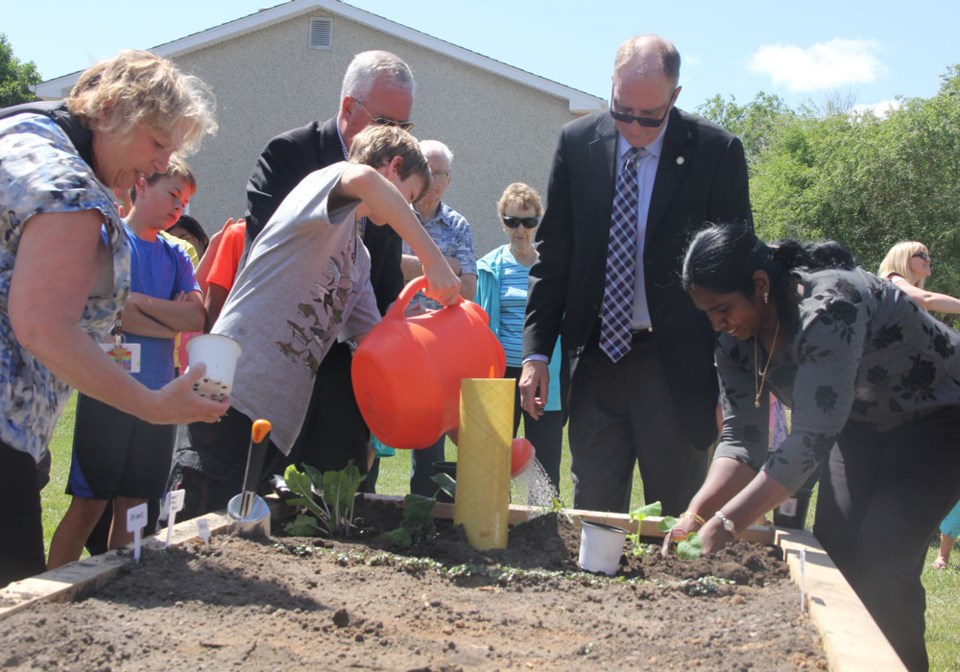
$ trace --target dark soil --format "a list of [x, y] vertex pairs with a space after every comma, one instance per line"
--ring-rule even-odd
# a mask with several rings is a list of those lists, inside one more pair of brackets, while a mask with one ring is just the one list
[[231, 536], [215, 537], [209, 547], [196, 542], [165, 551], [145, 551], [142, 562], [94, 594], [70, 604], [39, 604], [0, 622], [0, 667], [25, 670], [246, 670], [272, 672], [283, 670], [623, 670], [772, 670], [827, 669], [817, 633], [799, 608], [799, 596], [776, 549], [739, 542], [717, 556], [691, 561], [649, 555], [622, 559], [618, 576], [611, 579], [577, 571], [580, 524], [552, 513], [511, 529], [507, 550], [481, 553], [471, 549], [461, 530], [446, 521], [437, 521], [437, 538], [404, 551], [385, 545], [373, 532], [399, 526], [400, 514], [387, 505], [367, 503], [360, 515], [368, 537], [350, 542], [286, 537], [252, 540]]

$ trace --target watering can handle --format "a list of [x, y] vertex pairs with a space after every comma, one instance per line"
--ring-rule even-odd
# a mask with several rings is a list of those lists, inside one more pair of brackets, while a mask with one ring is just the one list
[[[427, 287], [427, 281], [425, 276], [418, 276], [410, 281], [403, 289], [388, 311], [386, 318], [395, 319], [403, 319], [407, 307], [416, 294]], [[464, 299], [459, 295], [454, 305], [461, 303]]]

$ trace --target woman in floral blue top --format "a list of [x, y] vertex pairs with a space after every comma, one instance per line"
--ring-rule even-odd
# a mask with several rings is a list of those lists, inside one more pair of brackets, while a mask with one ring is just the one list
[[204, 374], [201, 368], [155, 392], [143, 386], [107, 357], [94, 339], [106, 341], [130, 289], [130, 251], [110, 190], [130, 190], [138, 176], [164, 172], [172, 152], [193, 149], [204, 134], [215, 130], [211, 100], [201, 80], [180, 73], [172, 63], [147, 52], [126, 51], [83, 72], [65, 102], [29, 104], [0, 112], [0, 419], [0, 586], [44, 570], [43, 541], [39, 491], [43, 478], [36, 466], [45, 456], [53, 428], [73, 388], [153, 423], [176, 423], [197, 420], [216, 421], [228, 404], [211, 402], [192, 393], [192, 384]]
[[[927, 670], [924, 636], [925, 595], [920, 580], [928, 542], [936, 526], [960, 495], [960, 335], [933, 319], [896, 286], [854, 266], [851, 257], [836, 244], [804, 245], [789, 240], [774, 248], [758, 240], [751, 229], [733, 225], [717, 225], [700, 232], [687, 249], [682, 282], [697, 307], [706, 313], [718, 335], [716, 354], [723, 411], [723, 432], [706, 480], [680, 520], [678, 535], [699, 528], [705, 552], [715, 551], [786, 498], [819, 466], [821, 475], [814, 532], [909, 669]], [[792, 410], [792, 431], [774, 452], [767, 451], [768, 390]]]

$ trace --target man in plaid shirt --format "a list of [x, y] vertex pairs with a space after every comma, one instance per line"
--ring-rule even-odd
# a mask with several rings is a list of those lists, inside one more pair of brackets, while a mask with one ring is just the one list
[[[464, 217], [440, 200], [450, 182], [453, 153], [444, 143], [434, 140], [425, 140], [420, 143], [421, 150], [428, 162], [432, 175], [432, 184], [425, 194], [413, 205], [423, 226], [440, 250], [453, 270], [461, 279], [461, 296], [471, 301], [475, 294], [477, 283], [476, 257], [470, 225]], [[411, 493], [432, 497], [438, 489], [431, 479], [434, 474], [433, 462], [444, 462], [445, 436], [441, 436], [434, 445], [413, 451], [411, 475]], [[402, 267], [406, 283], [422, 274], [421, 263], [405, 243], [403, 249]], [[421, 291], [410, 303], [419, 310], [440, 308], [439, 304], [427, 297]]]

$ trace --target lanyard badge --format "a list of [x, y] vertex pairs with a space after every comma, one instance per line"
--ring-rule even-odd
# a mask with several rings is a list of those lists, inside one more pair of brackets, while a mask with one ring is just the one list
[[119, 316], [111, 332], [113, 336], [113, 342], [109, 343], [99, 343], [100, 348], [123, 369], [130, 373], [140, 373], [141, 357], [140, 344], [136, 343], [125, 343]]

